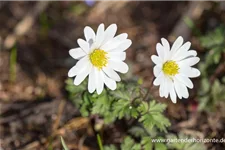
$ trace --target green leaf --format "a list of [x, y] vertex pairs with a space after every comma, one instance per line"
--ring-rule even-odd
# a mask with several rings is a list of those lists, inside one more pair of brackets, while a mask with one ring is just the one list
[[65, 143], [64, 139], [61, 137], [63, 136], [60, 137], [62, 145], [64, 149], [65, 150], [69, 150], [66, 144]]
[[221, 58], [223, 52], [225, 52], [225, 48], [224, 50], [225, 44], [225, 26], [223, 25], [221, 25], [214, 30], [207, 33], [206, 35], [199, 37], [201, 45], [208, 50], [210, 50], [206, 53], [205, 58], [205, 62], [207, 66], [206, 68], [208, 68], [210, 65], [217, 64], [220, 62]]
[[121, 150], [131, 150], [135, 143], [133, 139], [131, 137], [127, 136], [127, 138], [126, 136], [122, 144], [121, 145]]
[[165, 144], [161, 143], [155, 143], [155, 150], [167, 150], [167, 148]]
[[93, 103], [92, 114], [103, 114], [108, 111], [109, 111], [110, 107], [110, 103], [111, 104], [109, 100], [106, 92], [104, 90], [103, 93], [101, 95], [97, 95], [95, 98], [95, 96], [91, 96], [90, 98]]
[[225, 32], [225, 27], [223, 26], [221, 26], [219, 27], [214, 30], [209, 32], [205, 35], [201, 37], [200, 38], [201, 45], [206, 48], [211, 49], [214, 47], [215, 48], [217, 46], [221, 46], [219, 45], [224, 44], [225, 36], [224, 38]]
[[155, 102], [157, 101], [151, 101], [150, 104], [150, 113], [155, 113], [153, 112], [159, 113], [157, 112], [162, 112], [166, 109], [166, 105], [165, 104], [157, 103]]
[[128, 100], [130, 100], [130, 96], [129, 95], [126, 91], [122, 90], [116, 90], [112, 92], [111, 92], [114, 97], [118, 99], [122, 99], [130, 101]]
[[207, 95], [199, 98], [200, 102], [200, 104], [198, 106], [198, 110], [200, 111], [204, 110], [207, 106], [209, 101], [210, 100], [209, 95]]
[[135, 144], [132, 148], [131, 150], [141, 150], [141, 144]]
[[114, 103], [113, 108], [114, 114], [118, 116], [119, 119], [123, 118], [125, 116], [131, 116], [135, 118], [137, 118], [138, 114], [138, 112], [135, 107], [132, 107], [130, 103], [130, 101], [123, 99], [122, 99], [118, 100], [118, 101]]
[[141, 114], [141, 118], [140, 116], [139, 122], [143, 123], [143, 124], [146, 128], [150, 128], [150, 131], [154, 127], [156, 126], [161, 131], [167, 132], [166, 131], [166, 127], [170, 126], [170, 124], [169, 120], [161, 113], [165, 110], [166, 106], [165, 104], [156, 103], [155, 101], [151, 101], [149, 105], [147, 102], [142, 102], [140, 106], [139, 105], [138, 110]]
[[131, 130], [130, 128], [128, 132], [134, 136], [138, 138], [138, 137], [147, 136], [146, 132], [145, 131], [142, 127], [137, 126], [133, 126], [132, 128], [131, 126]]
[[104, 146], [104, 148], [102, 149], [107, 150], [117, 150], [116, 146], [114, 145], [110, 145], [108, 146]]
[[172, 134], [167, 135], [167, 139], [170, 139], [174, 141], [178, 141], [179, 142], [173, 142], [167, 143], [168, 148], [178, 150], [206, 150], [206, 148], [204, 144], [205, 143], [191, 142], [179, 141], [181, 139], [193, 139], [193, 137], [184, 135], [185, 134], [180, 133], [178, 136], [178, 138], [176, 135]]
[[210, 84], [208, 79], [206, 78], [202, 78], [201, 83], [201, 88], [200, 92], [203, 94], [205, 94], [209, 92], [211, 84], [210, 86]]
[[92, 109], [92, 104], [89, 98], [89, 93], [87, 92], [85, 92], [82, 97], [82, 101], [80, 105], [80, 111], [82, 115], [82, 116], [87, 117], [89, 114], [91, 107]]
[[152, 150], [153, 149], [153, 145], [152, 140], [150, 137], [143, 137], [141, 143], [143, 146], [143, 150]]

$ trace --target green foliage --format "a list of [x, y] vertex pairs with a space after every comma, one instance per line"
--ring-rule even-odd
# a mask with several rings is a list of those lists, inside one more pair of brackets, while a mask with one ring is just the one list
[[152, 149], [159, 150], [167, 150], [167, 148], [165, 144], [163, 143], [153, 143], [151, 138], [149, 137], [142, 137], [140, 142], [136, 142], [135, 140], [128, 136], [124, 139], [124, 140], [122, 144], [121, 145], [121, 150], [129, 150], [127, 149], [132, 150], [154, 150]]
[[66, 88], [69, 92], [73, 102], [80, 108], [80, 111], [83, 116], [87, 116], [93, 114], [97, 114], [104, 118], [105, 123], [110, 123], [117, 119], [123, 119], [121, 118], [129, 119], [133, 118], [135, 119], [140, 118], [139, 121], [141, 123], [147, 128], [151, 128], [156, 127], [161, 131], [166, 131], [166, 129], [170, 124], [169, 120], [164, 117], [163, 112], [166, 108], [166, 104], [160, 104], [153, 100], [150, 102], [143, 101], [143, 94], [144, 90], [140, 89], [139, 84], [134, 81], [132, 81], [125, 83], [118, 83], [117, 88], [115, 91], [105, 89], [99, 96], [95, 93], [91, 94], [87, 92], [85, 87], [87, 84], [86, 82], [79, 86], [72, 86], [73, 84], [72, 80], [66, 80], [67, 85]]
[[116, 146], [114, 145], [110, 145], [108, 146], [104, 146], [104, 148], [102, 149], [107, 150], [117, 150]]
[[202, 46], [210, 51], [206, 56], [206, 62], [208, 65], [217, 64], [220, 62], [221, 58], [223, 52], [225, 52], [225, 34], [225, 28], [224, 26], [220, 26], [213, 31], [209, 32], [207, 35], [200, 37], [200, 41]]
[[[185, 141], [187, 142], [171, 142], [167, 144], [168, 146], [168, 148], [178, 150], [206, 150], [206, 148], [204, 144], [202, 143], [195, 142], [191, 142]], [[189, 140], [193, 139], [192, 137], [184, 135], [185, 134], [179, 134], [178, 136], [171, 134], [170, 133], [167, 137], [167, 139], [170, 139], [175, 141], [176, 139], [177, 141], [182, 139], [183, 140], [187, 140], [185, 139]]]
[[142, 102], [140, 106], [139, 105], [138, 110], [142, 115], [139, 120], [139, 121], [143, 123], [144, 126], [151, 129], [155, 126], [160, 130], [162, 131], [166, 131], [166, 127], [170, 126], [170, 124], [169, 120], [161, 113], [165, 110], [166, 106], [165, 104], [156, 103], [156, 101], [151, 101], [150, 103], [144, 102]]
[[113, 108], [114, 114], [118, 114], [118, 118], [121, 119], [125, 116], [128, 118], [132, 117], [137, 118], [138, 114], [137, 109], [131, 106], [130, 101], [125, 100], [121, 99], [117, 101], [116, 101], [113, 106]]
[[224, 83], [221, 83], [217, 78], [211, 86], [209, 82], [207, 82], [207, 78], [203, 78], [201, 84], [202, 89], [199, 93], [199, 99], [201, 103], [200, 104], [198, 109], [201, 110], [206, 110], [208, 111], [215, 110], [216, 107], [215, 106], [220, 104], [224, 105], [225, 99], [225, 87]]
[[153, 145], [152, 141], [150, 137], [143, 137], [141, 143], [143, 147], [143, 150], [152, 150], [153, 149]]
[[[154, 150], [168, 150], [166, 149], [173, 150], [206, 150], [206, 146], [202, 143], [198, 142], [188, 141], [186, 140], [193, 140], [193, 137], [187, 136], [183, 134], [180, 134], [177, 136], [173, 134], [170, 134], [165, 137], [167, 138], [157, 137], [152, 138], [148, 136], [145, 136], [141, 137], [140, 141], [137, 141], [133, 139], [129, 136], [125, 137], [120, 147], [121, 150]], [[106, 147], [110, 150], [109, 147], [112, 147], [112, 150], [117, 150], [116, 147], [110, 146], [104, 146]], [[167, 139], [171, 140], [172, 141], [167, 141], [166, 138]]]
[[167, 150], [167, 148], [165, 144], [161, 143], [155, 143], [155, 150]]
[[135, 126], [131, 127], [128, 131], [129, 133], [135, 137], [139, 137], [148, 136], [148, 132], [147, 134], [145, 130], [143, 127], [138, 126]]
[[121, 150], [128, 150], [129, 148], [129, 150], [133, 149], [133, 148], [135, 145], [135, 141], [130, 137], [126, 137], [121, 145]]
[[207, 33], [206, 35], [202, 35], [199, 39], [202, 46], [202, 47], [206, 49], [206, 53], [204, 56], [203, 61], [199, 64], [199, 68], [201, 72], [201, 80], [200, 89], [202, 89], [198, 91], [198, 98], [200, 102], [198, 110], [205, 110], [210, 111], [215, 110], [216, 106], [220, 105], [224, 105], [225, 97], [225, 86], [223, 82], [222, 84], [222, 79], [216, 79], [212, 81], [210, 80], [211, 78], [215, 73], [215, 72], [219, 65], [223, 65], [221, 64], [225, 62], [222, 60], [222, 56], [225, 51], [225, 26], [220, 26], [216, 28], [216, 29], [212, 31]]
[[221, 26], [215, 29], [215, 30], [210, 32], [205, 35], [200, 37], [200, 41], [202, 46], [207, 49], [211, 51], [210, 52], [206, 57], [206, 63], [209, 64], [213, 64], [211, 63], [217, 64], [219, 63], [221, 56], [222, 53], [225, 52], [225, 34], [225, 26]]
[[[130, 137], [126, 137], [121, 145], [121, 150], [141, 150], [139, 149], [149, 150], [154, 147], [159, 149], [164, 147], [162, 144], [158, 144], [154, 145], [151, 142], [151, 136], [156, 137], [158, 133], [162, 132], [162, 131], [166, 132], [166, 128], [171, 125], [169, 121], [163, 114], [166, 108], [165, 104], [158, 103], [154, 100], [149, 97], [146, 98], [147, 90], [140, 88], [140, 80], [137, 82], [132, 80], [128, 82], [121, 82], [117, 84], [117, 88], [114, 92], [105, 88], [103, 92], [99, 95], [95, 93], [90, 94], [86, 89], [87, 83], [86, 81], [79, 86], [74, 86], [73, 81], [69, 79], [66, 82], [66, 88], [69, 93], [69, 97], [72, 101], [79, 109], [83, 116], [98, 115], [103, 118], [105, 123], [108, 124], [113, 122], [117, 119], [134, 120], [138, 123], [136, 126], [131, 126], [128, 132], [134, 136], [141, 139], [138, 143]], [[115, 150], [117, 147], [110, 145], [112, 146], [106, 146], [103, 148], [110, 150]]]
[[65, 88], [68, 92], [69, 98], [76, 106], [76, 107], [80, 108], [80, 106], [82, 110], [81, 111], [82, 114], [86, 114], [83, 116], [87, 116], [89, 115], [88, 108], [90, 103], [89, 102], [87, 97], [88, 95], [87, 93], [85, 96], [84, 92], [86, 89], [87, 83], [86, 81], [82, 82], [84, 83], [78, 86], [74, 86], [73, 81], [70, 77], [69, 79], [67, 79], [65, 83], [66, 83], [66, 87]]

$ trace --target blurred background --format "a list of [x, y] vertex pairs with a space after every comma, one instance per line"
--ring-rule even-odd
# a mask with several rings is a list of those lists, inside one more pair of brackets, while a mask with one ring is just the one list
[[[65, 86], [68, 70], [76, 63], [68, 54], [69, 49], [77, 47], [76, 39], [84, 37], [83, 30], [86, 25], [90, 26], [96, 31], [99, 24], [104, 23], [106, 27], [114, 22], [118, 25], [118, 33], [126, 32], [134, 43], [127, 51], [127, 61], [130, 67], [131, 74], [144, 80], [143, 86], [151, 89], [152, 96], [161, 102], [168, 104], [166, 115], [170, 120], [172, 125], [168, 130], [173, 133], [182, 132], [189, 135], [201, 138], [225, 138], [225, 32], [225, 2], [139, 2], [119, 1], [115, 2], [87, 1], [77, 2], [0, 2], [0, 150], [7, 150], [41, 150], [62, 149], [59, 136], [63, 136], [70, 149], [94, 150], [98, 149], [95, 136], [91, 130], [90, 118], [81, 117], [79, 111], [69, 99]], [[156, 53], [155, 46], [162, 36], [172, 42], [180, 35], [187, 41], [192, 41], [192, 49], [196, 49], [202, 62], [197, 66], [202, 72], [201, 77], [194, 79], [195, 88], [190, 91], [190, 98], [181, 100], [175, 105], [168, 99], [159, 99], [157, 87], [149, 87], [153, 79], [152, 69], [153, 65], [150, 59], [151, 55]], [[119, 144], [123, 135], [128, 133], [121, 120], [104, 128], [104, 144]], [[206, 143], [207, 149], [221, 150], [225, 147], [225, 143]]]

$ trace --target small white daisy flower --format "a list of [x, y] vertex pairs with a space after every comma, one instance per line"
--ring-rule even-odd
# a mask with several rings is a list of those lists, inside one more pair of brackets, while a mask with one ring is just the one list
[[170, 50], [170, 46], [167, 40], [163, 38], [161, 39], [162, 45], [161, 43], [157, 43], [156, 48], [158, 56], [154, 55], [151, 58], [152, 60], [156, 65], [153, 70], [154, 75], [156, 78], [153, 83], [156, 86], [160, 86], [159, 89], [159, 93], [160, 97], [163, 97], [168, 98], [169, 94], [173, 103], [176, 103], [177, 99], [177, 95], [179, 99], [190, 97], [189, 96], [189, 95], [187, 87], [191, 89], [193, 88], [193, 84], [191, 80], [188, 78], [192, 78], [200, 76], [200, 72], [198, 69], [191, 67], [196, 64], [200, 61], [199, 57], [195, 57], [197, 56], [197, 52], [194, 50], [189, 50], [191, 43], [187, 42], [183, 44], [183, 39], [182, 37], [178, 37], [172, 46]]
[[128, 65], [124, 61], [126, 57], [126, 53], [124, 51], [132, 44], [131, 40], [127, 39], [128, 35], [125, 33], [115, 36], [117, 29], [117, 24], [111, 24], [105, 31], [104, 24], [100, 24], [97, 30], [96, 35], [93, 29], [87, 26], [84, 29], [84, 35], [86, 40], [80, 39], [77, 40], [79, 47], [70, 50], [69, 53], [73, 58], [78, 60], [75, 66], [70, 69], [68, 73], [68, 77], [72, 77], [76, 76], [74, 80], [74, 84], [79, 85], [88, 75], [88, 90], [91, 94], [96, 90], [100, 95], [104, 88], [104, 84], [111, 90], [116, 90], [116, 81], [121, 81], [120, 77], [116, 72], [124, 73], [128, 73]]

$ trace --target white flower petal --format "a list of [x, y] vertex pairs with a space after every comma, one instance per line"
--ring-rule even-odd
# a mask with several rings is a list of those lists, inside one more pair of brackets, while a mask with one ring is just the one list
[[114, 35], [115, 36], [117, 29], [117, 25], [116, 24], [112, 24], [105, 30], [105, 34], [104, 41], [103, 40], [102, 45], [112, 39], [113, 39]]
[[90, 44], [90, 40], [93, 40], [94, 42], [95, 38], [95, 33], [93, 29], [91, 27], [87, 26], [84, 28], [84, 33], [86, 41]]
[[153, 62], [153, 63], [158, 64], [162, 64], [162, 60], [157, 56], [156, 55], [152, 55], [151, 58]]
[[180, 91], [182, 95], [182, 97], [186, 98], [186, 100], [189, 96], [188, 90], [186, 86], [182, 83], [179, 84]]
[[189, 42], [187, 42], [183, 45], [175, 52], [174, 53], [171, 59], [174, 60], [176, 60], [177, 57], [180, 57], [185, 55], [185, 54], [189, 49], [191, 45], [191, 43]]
[[112, 69], [108, 67], [104, 67], [103, 70], [106, 75], [110, 78], [116, 81], [121, 81], [121, 79], [119, 75]]
[[76, 65], [74, 66], [69, 70], [68, 75], [69, 77], [73, 77], [77, 75], [79, 70]]
[[165, 55], [164, 47], [159, 43], [157, 43], [156, 48], [158, 56], [163, 62], [164, 59], [164, 53]]
[[162, 38], [161, 41], [164, 48], [164, 61], [163, 59], [164, 62], [168, 60], [170, 57], [170, 47], [169, 43], [166, 39]]
[[127, 39], [128, 35], [127, 33], [123, 33], [121, 34], [120, 34], [114, 37], [115, 39], [119, 40], [123, 40]]
[[104, 81], [103, 83], [104, 76], [102, 71], [100, 70], [99, 72], [99, 69], [96, 73], [96, 79], [97, 93], [99, 96], [101, 94], [104, 88]]
[[197, 69], [192, 67], [186, 66], [188, 67], [183, 67], [179, 69], [179, 72], [184, 76], [186, 76], [192, 78], [200, 76], [200, 71]]
[[188, 51], [190, 56], [195, 56], [193, 57], [197, 56], [197, 52], [194, 50], [190, 50]]
[[163, 72], [160, 72], [160, 73], [153, 82], [154, 85], [156, 86], [160, 85], [164, 77], [164, 76]]
[[70, 57], [71, 56], [75, 59], [79, 59], [86, 55], [85, 51], [80, 48], [76, 48], [69, 50]]
[[82, 39], [78, 39], [77, 42], [80, 47], [84, 50], [87, 55], [90, 49], [89, 48], [89, 43]]
[[191, 89], [193, 88], [193, 84], [191, 80], [186, 76], [183, 76], [179, 74], [178, 73], [175, 77], [181, 82]]
[[[97, 94], [101, 94], [104, 89], [104, 84], [111, 90], [116, 90], [116, 81], [121, 81], [120, 77], [117, 72], [124, 73], [128, 72], [128, 65], [124, 61], [126, 57], [126, 53], [124, 51], [132, 44], [131, 40], [127, 39], [128, 35], [125, 33], [115, 36], [117, 29], [117, 24], [112, 24], [105, 30], [104, 24], [99, 24], [96, 34], [93, 29], [88, 26], [84, 27], [84, 34], [86, 41], [82, 39], [78, 39], [77, 41], [79, 48], [70, 49], [69, 54], [75, 59], [80, 60], [69, 70], [68, 75], [70, 78], [75, 76], [74, 83], [75, 85], [79, 85], [88, 75], [88, 92], [93, 93], [96, 89]], [[95, 49], [103, 50], [107, 52], [106, 56], [108, 59], [108, 64], [104, 68], [100, 69], [96, 68], [92, 63], [89, 57], [90, 55]]]
[[118, 72], [123, 73], [127, 73], [129, 69], [128, 65], [125, 63], [121, 61], [119, 61], [109, 60], [108, 64], [110, 67], [111, 68]]
[[164, 38], [161, 38], [161, 41], [163, 46], [166, 50], [170, 50], [170, 45], [168, 41]]
[[115, 49], [110, 49], [112, 50], [108, 49], [109, 50], [113, 52], [122, 52], [129, 48], [131, 46], [132, 42], [131, 40], [127, 39], [125, 40], [118, 45]]
[[175, 56], [173, 60], [178, 61], [179, 61], [189, 58], [197, 56], [197, 52], [193, 50], [189, 50], [191, 51], [187, 51], [183, 53], [183, 54], [176, 57]]
[[191, 57], [186, 59], [185, 59], [178, 62], [179, 66], [192, 66], [196, 64], [200, 61], [200, 58], [198, 57]]
[[183, 39], [180, 35], [175, 41], [173, 45], [172, 44], [171, 53], [172, 57], [173, 55], [173, 53], [174, 55], [176, 51], [182, 46], [183, 42]]
[[88, 65], [89, 61], [88, 63], [88, 57], [86, 56], [84, 57], [77, 62], [75, 66], [70, 69], [68, 73], [68, 76], [71, 77], [78, 75], [84, 68], [83, 66], [84, 66]]
[[165, 81], [164, 83], [164, 78], [162, 78], [163, 81], [161, 83], [159, 89], [159, 95], [160, 97], [164, 97], [164, 93], [165, 83], [164, 85]]
[[172, 84], [172, 80], [165, 76], [165, 80], [164, 83], [165, 81], [164, 85], [165, 83], [164, 91], [165, 89], [164, 94], [165, 98], [168, 98], [169, 94], [169, 92], [170, 88], [173, 83]]
[[180, 100], [181, 98], [182, 100], [182, 92], [180, 87], [180, 83], [175, 77], [174, 79], [174, 85], [176, 93]]
[[96, 81], [95, 73], [96, 75], [95, 71], [95, 67], [92, 67], [92, 69], [89, 75], [88, 84], [88, 90], [91, 94], [92, 93], [94, 92], [96, 88], [96, 86], [95, 79]]
[[[196, 77], [200, 75], [200, 73], [198, 69], [190, 67], [192, 66], [199, 62], [200, 59], [197, 57], [197, 52], [194, 50], [189, 50], [192, 43], [188, 42], [187, 41], [184, 45], [183, 43], [183, 39], [182, 37], [178, 37], [172, 46], [172, 47], [170, 51], [170, 46], [168, 41], [166, 39], [162, 38], [161, 40], [162, 46], [159, 42], [156, 47], [158, 56], [154, 55], [151, 57], [152, 61], [157, 65], [153, 68], [153, 73], [156, 78], [153, 83], [156, 86], [160, 86], [159, 89], [159, 93], [160, 97], [166, 97], [166, 99], [169, 95], [173, 103], [176, 103], [177, 99], [177, 95], [180, 100], [183, 97], [188, 99], [189, 95], [187, 87], [192, 89], [194, 85], [193, 84], [189, 77]], [[165, 74], [162, 70], [163, 63], [167, 62], [165, 61], [174, 61], [177, 63], [179, 67], [178, 74], [170, 77]]]
[[170, 93], [170, 97], [173, 103], [176, 103], [177, 101], [177, 97], [175, 91], [173, 83], [172, 86], [169, 92]]
[[180, 51], [184, 52], [189, 50], [191, 46], [191, 43], [189, 42], [187, 42], [181, 46], [178, 51]]
[[101, 46], [101, 45], [105, 37], [105, 36], [104, 32], [105, 34], [104, 29], [104, 24], [100, 24], [97, 30], [96, 37], [95, 45], [97, 49], [98, 48]]
[[76, 76], [74, 82], [75, 85], [79, 85], [87, 76], [90, 72], [92, 66], [90, 65], [89, 65], [85, 67], [85, 69]]
[[116, 48], [125, 40], [126, 40], [126, 39], [128, 35], [125, 33], [118, 35], [111, 40], [110, 40], [100, 47], [100, 49], [104, 49], [105, 51], [109, 51]]
[[126, 58], [126, 53], [124, 52], [108, 52], [109, 59], [120, 61], [124, 61]]
[[161, 66], [160, 68], [159, 65], [156, 65], [153, 69], [154, 76], [157, 77], [160, 73], [162, 70]]
[[174, 78], [175, 83], [176, 81], [176, 87], [177, 85], [176, 89], [177, 95], [178, 93], [180, 97], [181, 95], [181, 98], [179, 97], [181, 100], [182, 97], [187, 98], [189, 97], [188, 89], [187, 88], [183, 83], [178, 80], [176, 79], [178, 78]]
[[115, 90], [116, 88], [116, 82], [113, 80], [109, 78], [105, 75], [104, 76], [104, 82], [107, 87], [112, 90]]
[[189, 74], [187, 76], [191, 78], [194, 78], [200, 76], [201, 73], [200, 72], [198, 69], [194, 68], [191, 67]]

